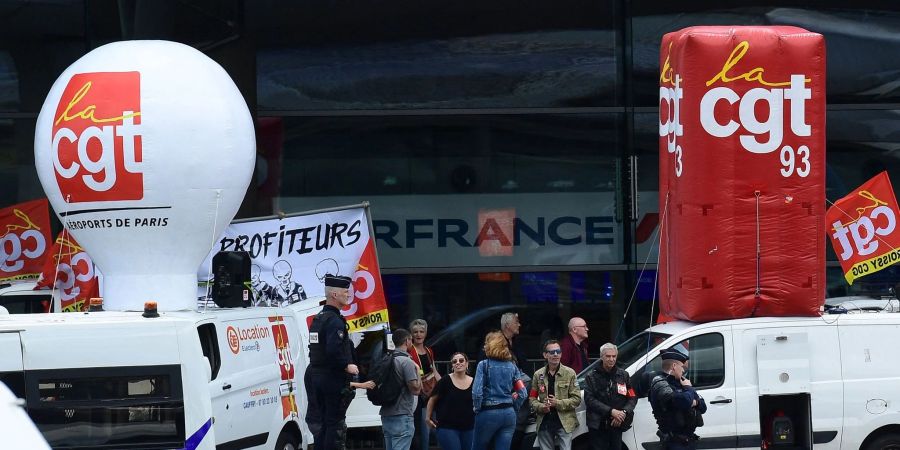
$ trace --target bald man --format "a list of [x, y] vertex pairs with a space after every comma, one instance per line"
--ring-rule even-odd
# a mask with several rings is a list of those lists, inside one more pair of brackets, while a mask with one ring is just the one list
[[579, 317], [572, 317], [568, 323], [568, 334], [560, 340], [560, 344], [562, 351], [562, 356], [561, 363], [566, 366], [572, 368], [577, 375], [589, 364], [587, 347], [588, 329], [585, 320]]

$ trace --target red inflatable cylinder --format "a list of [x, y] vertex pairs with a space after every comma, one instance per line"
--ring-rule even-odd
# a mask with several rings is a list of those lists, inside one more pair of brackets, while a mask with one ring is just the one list
[[795, 27], [720, 27], [693, 27], [667, 34], [662, 40], [660, 60], [660, 242], [659, 283], [661, 316], [698, 322], [756, 316], [818, 316], [825, 292], [824, 254], [825, 158], [825, 45], [823, 36]]

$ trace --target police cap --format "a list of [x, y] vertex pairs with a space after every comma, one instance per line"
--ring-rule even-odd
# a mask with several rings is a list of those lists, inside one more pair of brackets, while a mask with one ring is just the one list
[[326, 274], [324, 280], [325, 286], [333, 287], [342, 288], [346, 289], [350, 287], [351, 281], [350, 277], [328, 274]]
[[683, 363], [688, 361], [689, 357], [680, 351], [674, 348], [666, 349], [661, 351], [661, 360], [675, 360], [679, 361]]

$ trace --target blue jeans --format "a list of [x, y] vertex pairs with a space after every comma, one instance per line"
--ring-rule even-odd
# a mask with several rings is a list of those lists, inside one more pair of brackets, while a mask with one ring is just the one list
[[438, 427], [436, 433], [438, 443], [442, 450], [471, 450], [473, 438], [473, 430], [458, 430]]
[[512, 437], [515, 430], [516, 422], [516, 413], [512, 407], [499, 409], [481, 410], [475, 417], [475, 424], [473, 432], [473, 443], [472, 450], [486, 450], [491, 439], [494, 439], [494, 450], [510, 450]]
[[394, 416], [381, 416], [384, 438], [385, 450], [409, 450], [415, 429], [412, 415], [396, 415]]
[[420, 397], [418, 401], [420, 406], [417, 410], [419, 413], [415, 420], [417, 421], [415, 424], [420, 432], [419, 441], [420, 442], [421, 450], [428, 450], [430, 443], [431, 429], [428, 425], [426, 414], [427, 410], [425, 406], [428, 400]]

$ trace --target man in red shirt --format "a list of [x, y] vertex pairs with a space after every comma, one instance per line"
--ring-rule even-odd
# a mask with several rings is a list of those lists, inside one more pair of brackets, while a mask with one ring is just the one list
[[568, 323], [568, 335], [564, 336], [560, 341], [560, 345], [562, 350], [562, 356], [561, 363], [566, 366], [571, 367], [577, 375], [589, 364], [587, 347], [588, 329], [585, 320], [579, 317], [572, 317]]

